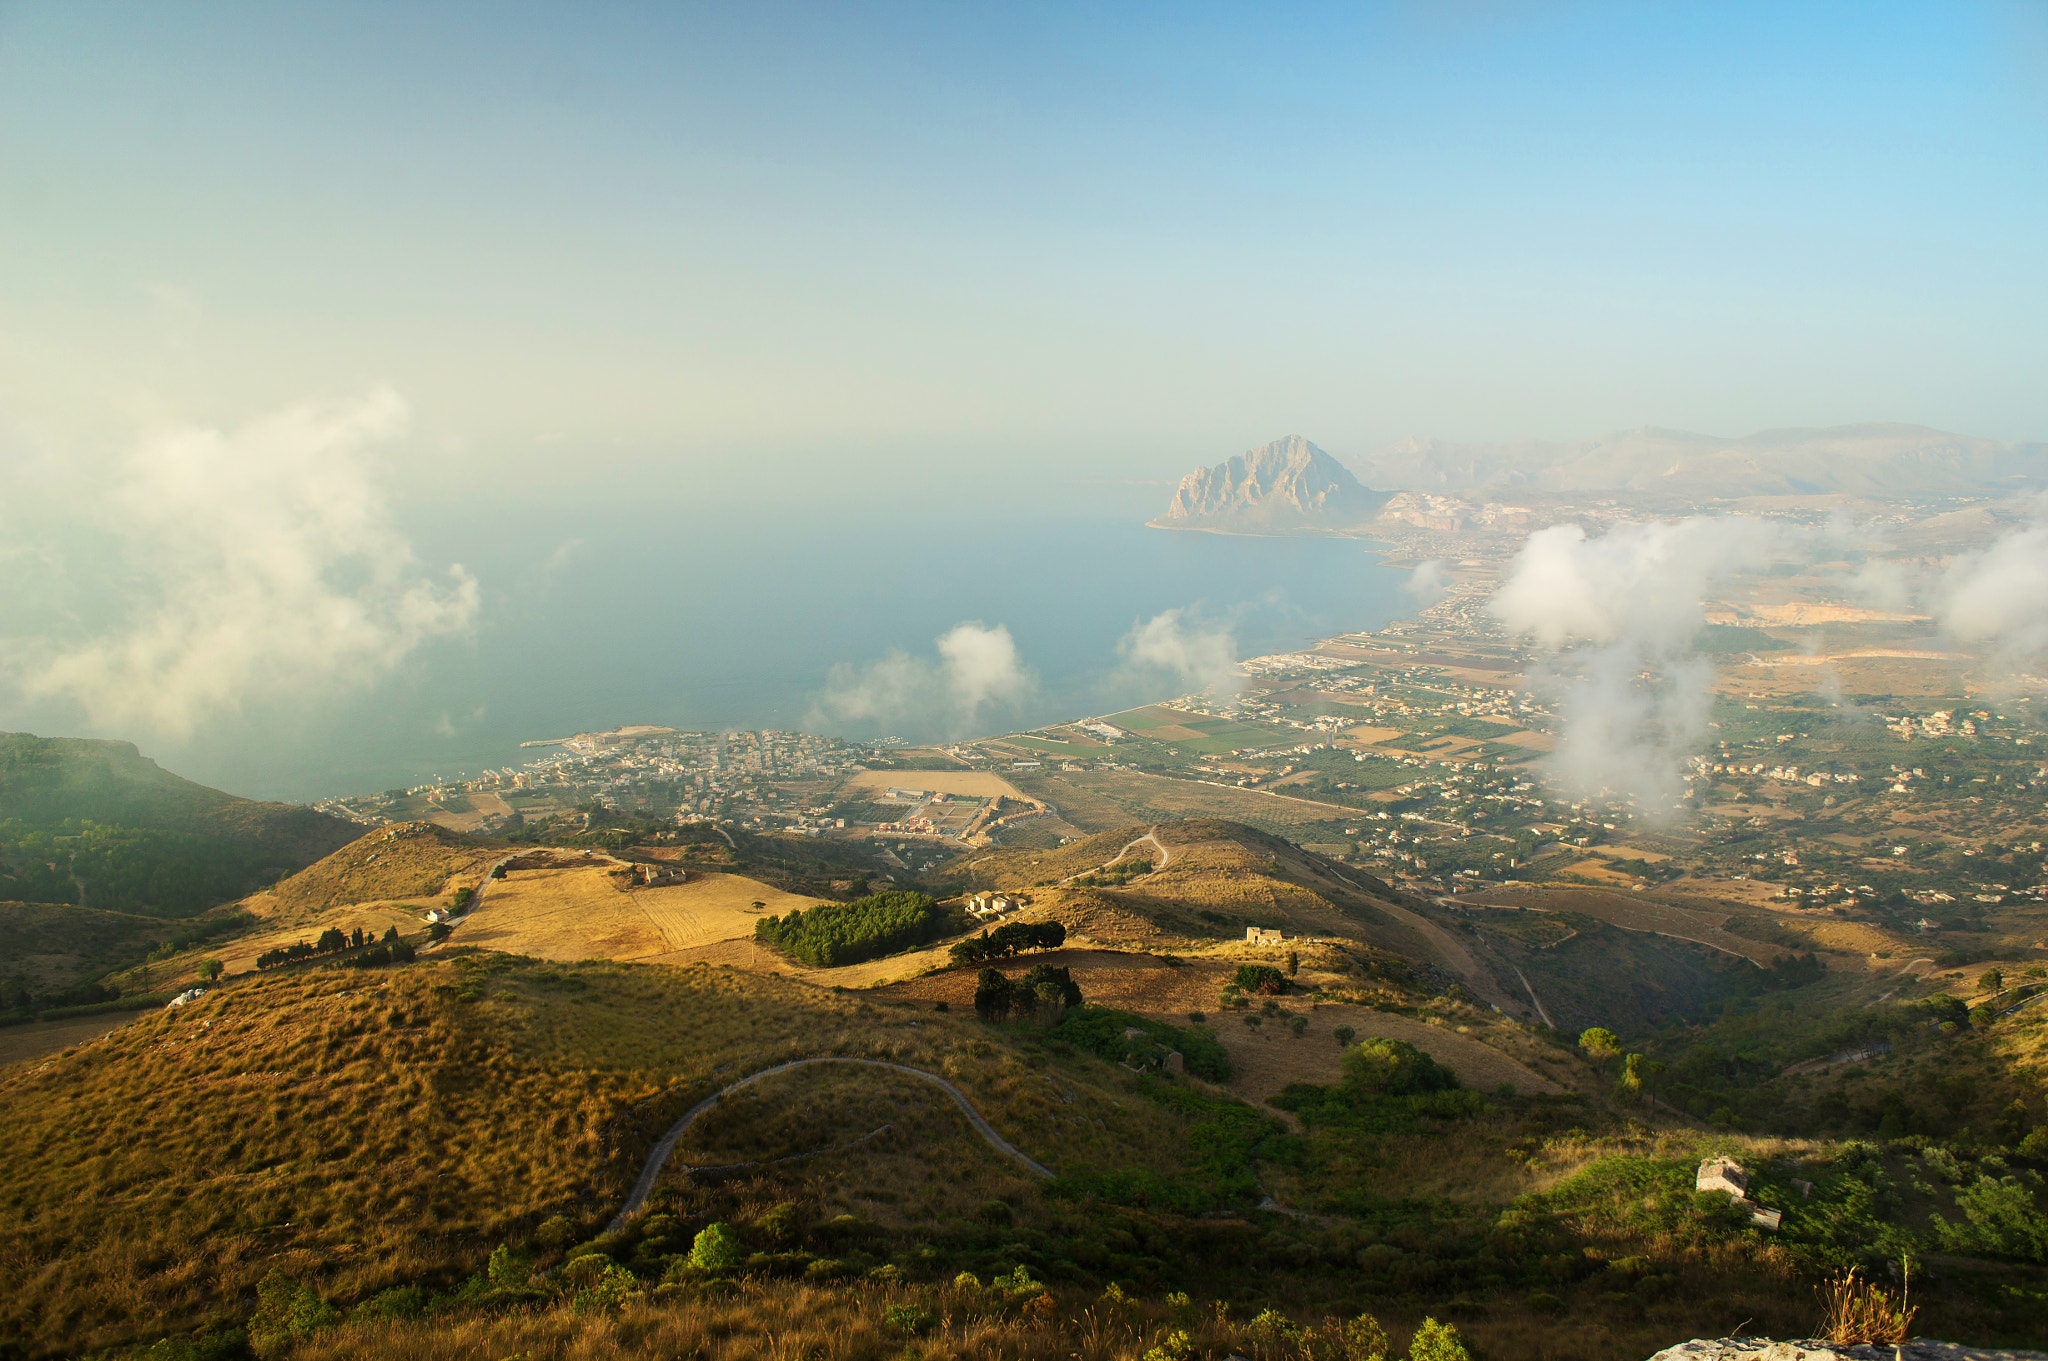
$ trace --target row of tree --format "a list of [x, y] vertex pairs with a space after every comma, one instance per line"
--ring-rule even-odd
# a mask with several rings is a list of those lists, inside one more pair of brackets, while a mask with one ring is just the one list
[[1005, 923], [991, 931], [984, 929], [980, 935], [960, 942], [951, 947], [950, 954], [955, 965], [979, 964], [993, 960], [1010, 958], [1025, 951], [1055, 949], [1063, 945], [1066, 935], [1065, 927], [1057, 921]]
[[256, 959], [258, 969], [266, 969], [289, 963], [375, 944], [386, 950], [386, 958], [399, 957], [398, 952], [403, 951], [403, 959], [413, 958], [413, 948], [401, 940], [396, 924], [388, 927], [380, 942], [373, 932], [358, 928], [346, 933], [335, 927], [327, 928], [313, 943], [301, 942], [263, 952]]
[[873, 895], [846, 903], [823, 903], [780, 916], [766, 916], [757, 922], [755, 940], [775, 947], [812, 967], [829, 967], [860, 962], [926, 943], [940, 933], [941, 917], [933, 898], [908, 890]]

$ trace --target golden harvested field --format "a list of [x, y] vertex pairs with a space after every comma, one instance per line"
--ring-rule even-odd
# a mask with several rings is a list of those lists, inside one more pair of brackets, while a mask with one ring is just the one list
[[849, 786], [866, 789], [909, 788], [987, 799], [1005, 797], [1022, 801], [1024, 797], [1009, 780], [993, 772], [970, 771], [866, 771], [851, 777]]
[[599, 863], [512, 871], [488, 888], [481, 904], [459, 925], [455, 939], [462, 944], [552, 960], [588, 959], [654, 960], [721, 941], [751, 937], [758, 916], [750, 906], [763, 901], [765, 915], [811, 906], [817, 900], [788, 894], [752, 879], [726, 874], [701, 874], [680, 885], [630, 888], [614, 863]]

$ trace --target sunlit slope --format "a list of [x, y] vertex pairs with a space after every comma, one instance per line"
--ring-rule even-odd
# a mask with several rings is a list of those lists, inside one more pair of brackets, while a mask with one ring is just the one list
[[1145, 945], [1243, 940], [1247, 927], [1355, 941], [1424, 962], [1439, 954], [1429, 937], [1407, 921], [1397, 891], [1365, 871], [1348, 868], [1245, 824], [1220, 819], [1195, 819], [1118, 829], [1052, 850], [994, 848], [961, 856], [948, 868], [980, 887], [1026, 891], [1052, 905], [1055, 913], [1095, 939]]
[[252, 903], [252, 909], [281, 923], [311, 916], [333, 907], [387, 900], [418, 899], [440, 895], [460, 876], [476, 877], [510, 849], [424, 822], [409, 822], [380, 828], [360, 837], [284, 881]]
[[[0, 1070], [0, 1102], [9, 1112], [10, 1143], [0, 1201], [0, 1253], [18, 1266], [0, 1301], [0, 1332], [40, 1350], [99, 1350], [156, 1327], [187, 1328], [251, 1295], [262, 1276], [280, 1262], [330, 1295], [355, 1300], [395, 1282], [450, 1282], [479, 1267], [497, 1241], [525, 1241], [546, 1217], [565, 1215], [578, 1237], [594, 1234], [619, 1206], [655, 1137], [690, 1105], [734, 1078], [791, 1058], [830, 1054], [886, 1059], [941, 1073], [960, 1086], [1006, 1139], [1055, 1165], [1138, 1148], [1173, 1156], [1178, 1120], [1155, 1107], [1115, 1103], [1068, 1080], [1064, 1100], [972, 1019], [877, 1004], [786, 981], [707, 967], [567, 966], [483, 954], [361, 974], [318, 971], [252, 978], [178, 1010], [157, 1013], [61, 1055]], [[946, 1097], [899, 1085], [888, 1089], [900, 1118], [932, 1132], [953, 1180], [1013, 1182], [1013, 1170], [956, 1124]], [[800, 1149], [796, 1130], [764, 1116], [761, 1134]], [[901, 1151], [926, 1167], [937, 1147]], [[797, 1096], [831, 1099], [815, 1082]], [[894, 1167], [897, 1144], [875, 1150]], [[967, 1206], [992, 1193], [959, 1191]]]

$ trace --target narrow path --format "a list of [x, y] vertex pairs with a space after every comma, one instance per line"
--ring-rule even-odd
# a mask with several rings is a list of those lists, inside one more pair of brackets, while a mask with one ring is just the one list
[[1167, 846], [1157, 838], [1155, 824], [1146, 834], [1127, 843], [1114, 856], [1091, 869], [1077, 872], [1062, 880], [1062, 884], [1069, 883], [1085, 874], [1093, 874], [1118, 862], [1134, 847], [1149, 843], [1159, 851], [1159, 862], [1152, 867], [1155, 872], [1166, 867], [1170, 863], [1171, 853]]
[[1555, 1031], [1556, 1026], [1548, 1014], [1523, 971], [1511, 963], [1510, 965], [1527, 991], [1533, 1005], [1546, 1026]]
[[606, 1233], [618, 1232], [646, 1201], [677, 1144], [694, 1122], [733, 1093], [763, 1079], [813, 1064], [842, 1064], [885, 1069], [925, 1080], [940, 1088], [958, 1106], [976, 1132], [999, 1153], [1015, 1161], [1038, 1178], [1050, 1178], [1055, 1174], [1004, 1140], [955, 1084], [931, 1072], [886, 1061], [837, 1056], [799, 1059], [772, 1066], [733, 1083], [692, 1106], [656, 1143], [640, 1176], [619, 1213], [607, 1227]]

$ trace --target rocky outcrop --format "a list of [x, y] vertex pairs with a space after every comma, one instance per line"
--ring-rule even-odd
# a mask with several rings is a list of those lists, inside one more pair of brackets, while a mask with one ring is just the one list
[[1346, 528], [1366, 523], [1388, 499], [1364, 486], [1341, 464], [1302, 436], [1288, 436], [1210, 468], [1196, 470], [1182, 480], [1166, 513], [1150, 523], [1157, 527], [1205, 529], [1244, 533], [1278, 533]]
[[1697, 1339], [1660, 1351], [1649, 1361], [2048, 1361], [2048, 1353], [1973, 1347], [1921, 1338], [1897, 1345], [1837, 1345], [1814, 1340], [1780, 1341], [1767, 1338], [1738, 1336], [1718, 1339]]

